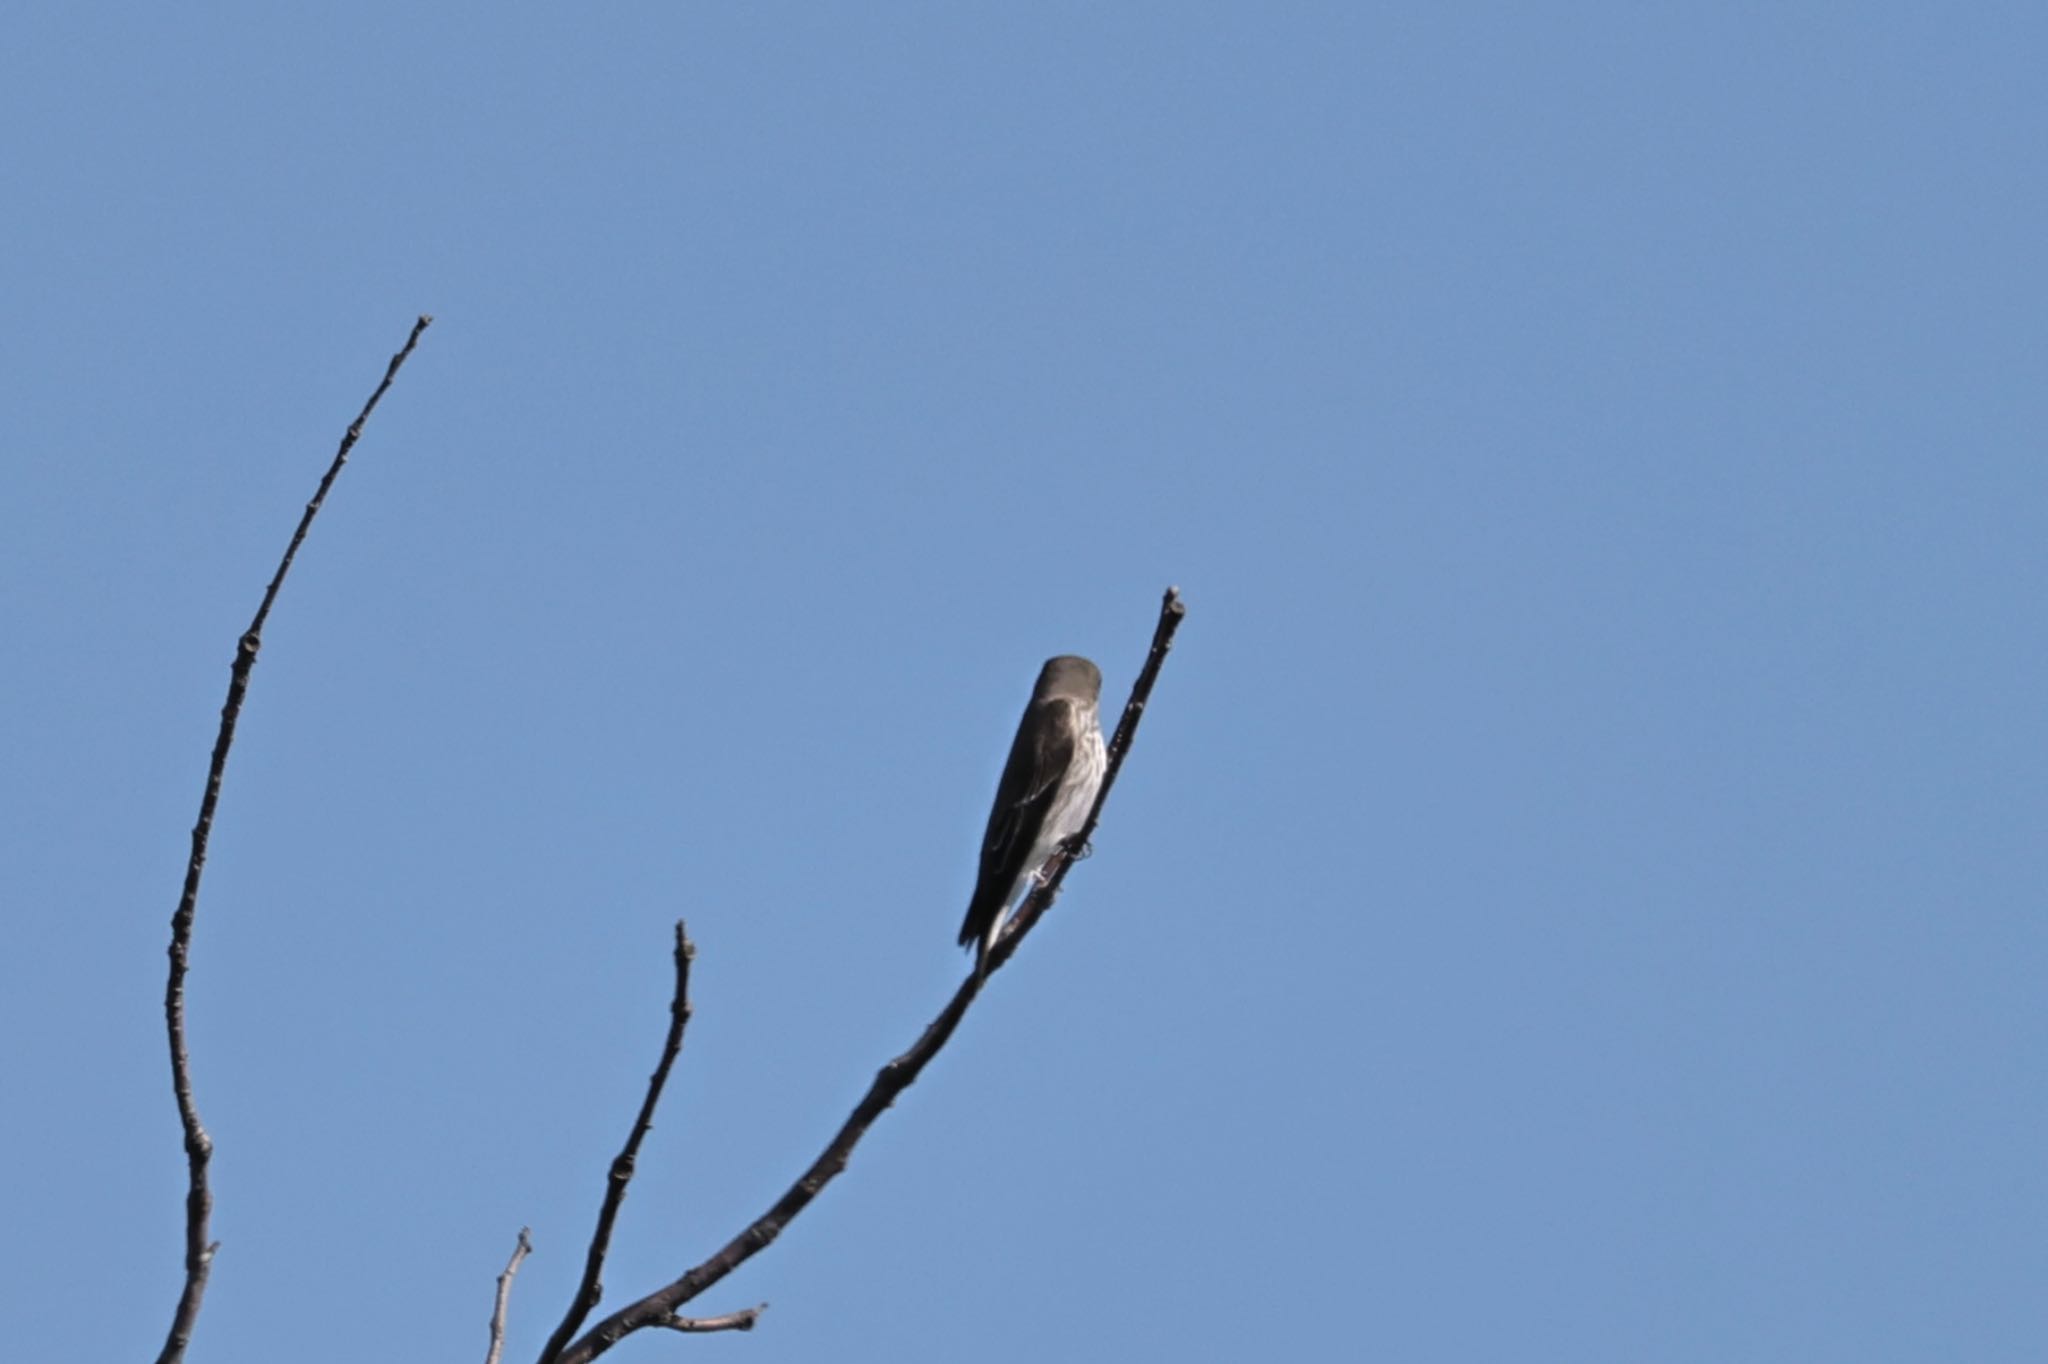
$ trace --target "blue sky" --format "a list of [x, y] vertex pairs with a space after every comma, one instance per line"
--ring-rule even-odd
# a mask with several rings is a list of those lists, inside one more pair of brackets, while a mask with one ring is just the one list
[[1169, 582], [1191, 611], [1089, 862], [953, 1042], [806, 1216], [698, 1308], [773, 1307], [750, 1337], [634, 1337], [612, 1359], [2033, 1361], [2048, 1338], [2048, 1021], [2044, 369], [2048, 21], [2035, 6], [627, 6], [347, 6], [34, 7], [0, 50], [0, 387], [8, 422], [0, 543], [9, 697], [0, 806], [12, 867], [0, 977], [0, 1162], [15, 1173], [0, 1325], [19, 1359], [150, 1358], [177, 1293], [183, 1171], [159, 1028], [164, 943], [233, 642], [325, 460], [417, 312], [438, 318], [347, 469], [273, 620], [229, 777], [194, 946], [193, 1037], [223, 1244], [193, 1360], [481, 1359], [492, 1277], [530, 1224], [507, 1359], [531, 1359], [559, 1313], [664, 1023], [674, 918], [697, 940], [696, 1020], [615, 1242], [613, 1304], [692, 1265], [773, 1200], [968, 967], [953, 942], [994, 780], [1039, 661], [1084, 652], [1125, 695]]

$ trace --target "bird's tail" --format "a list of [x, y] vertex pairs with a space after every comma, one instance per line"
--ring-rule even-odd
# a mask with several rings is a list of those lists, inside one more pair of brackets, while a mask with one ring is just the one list
[[[999, 929], [1010, 900], [1002, 895], [1005, 887], [978, 885], [965, 914], [958, 938], [959, 945], [964, 948], [973, 948], [980, 944], [992, 944], [995, 931]], [[986, 945], [977, 949], [985, 953]]]
[[986, 978], [988, 960], [1007, 917], [1000, 909], [992, 916], [988, 927], [976, 942], [975, 978], [978, 984]]

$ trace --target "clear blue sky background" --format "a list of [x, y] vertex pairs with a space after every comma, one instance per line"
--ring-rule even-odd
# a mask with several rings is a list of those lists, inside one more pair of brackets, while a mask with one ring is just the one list
[[699, 1307], [774, 1306], [752, 1337], [636, 1337], [616, 1360], [2038, 1361], [2048, 1345], [2045, 596], [2048, 24], [2038, 6], [626, 5], [554, 10], [363, 3], [342, 8], [37, 6], [13, 16], [0, 62], [0, 393], [5, 405], [6, 951], [0, 955], [0, 1163], [10, 1174], [0, 1327], [15, 1360], [150, 1358], [178, 1287], [183, 1174], [158, 1019], [168, 921], [234, 640], [340, 432], [421, 310], [438, 317], [347, 471], [275, 616], [228, 781], [191, 978], [198, 1095], [216, 1138], [219, 1256], [194, 1361], [481, 1360], [491, 1284], [523, 1223], [538, 1243], [515, 1292], [510, 1360], [530, 1360], [559, 1312], [665, 1020], [672, 919], [698, 940], [697, 1021], [619, 1231], [612, 1301], [665, 1282], [767, 1206], [967, 969], [953, 942], [996, 773], [1038, 662], [1082, 651], [1126, 694], [1168, 582], [1191, 612], [1101, 833], [1053, 916], [809, 1215]]

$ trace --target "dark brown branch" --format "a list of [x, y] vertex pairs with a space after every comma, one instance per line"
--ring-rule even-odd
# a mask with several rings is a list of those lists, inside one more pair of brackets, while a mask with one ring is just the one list
[[489, 1346], [485, 1364], [498, 1364], [502, 1356], [511, 1286], [523, 1259], [531, 1252], [530, 1229], [522, 1228], [518, 1236], [516, 1247], [505, 1268], [497, 1278], [494, 1306], [489, 1326]]
[[[661, 1055], [626, 1143], [611, 1165], [606, 1192], [588, 1251], [583, 1277], [571, 1305], [539, 1357], [544, 1364], [558, 1357], [602, 1298], [601, 1274], [617, 1217], [635, 1168], [638, 1149], [652, 1125], [653, 1117], [672, 1065], [679, 1054], [691, 1010], [688, 994], [689, 970], [694, 958], [694, 946], [687, 937], [683, 920], [675, 924], [675, 982], [670, 1011], [671, 1019]], [[751, 1329], [751, 1316], [744, 1326], [708, 1329]]]
[[[543, 1364], [588, 1364], [634, 1330], [671, 1325], [678, 1308], [699, 1296], [773, 1241], [847, 1165], [854, 1148], [871, 1126], [914, 1081], [949, 1039], [986, 980], [971, 971], [946, 1006], [908, 1050], [883, 1066], [857, 1105], [824, 1150], [768, 1210], [712, 1256], [662, 1288], [608, 1316], [557, 1356], [543, 1356]], [[1144, 712], [1149, 696], [1185, 611], [1176, 589], [1166, 590], [1151, 647], [1108, 751], [1104, 780], [1086, 824], [1065, 850], [1048, 861], [1049, 873], [1020, 906], [1014, 927], [998, 941], [986, 967], [990, 975], [1005, 963], [1057, 893], [1078, 849], [1094, 828]]]
[[431, 317], [420, 315], [403, 347], [390, 360], [385, 375], [346, 432], [334, 458], [303, 513], [251, 623], [238, 643], [199, 813], [191, 837], [191, 848], [179, 903], [173, 917], [165, 1011], [174, 1091], [182, 1125], [187, 1162], [185, 1282], [158, 1364], [179, 1364], [188, 1348], [218, 1244], [208, 1240], [212, 1199], [207, 1173], [213, 1146], [195, 1105], [186, 1035], [184, 988], [198, 894], [225, 769], [266, 622], [297, 553], [369, 417], [412, 352]]
[[761, 1313], [767, 1309], [768, 1304], [762, 1303], [755, 1307], [716, 1317], [698, 1318], [672, 1316], [651, 1324], [684, 1333], [708, 1333], [726, 1331], [752, 1331]]

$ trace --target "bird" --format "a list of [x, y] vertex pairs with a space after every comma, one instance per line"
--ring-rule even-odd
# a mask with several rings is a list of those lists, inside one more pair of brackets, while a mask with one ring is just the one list
[[975, 978], [985, 975], [988, 958], [1011, 906], [1062, 843], [1082, 829], [1106, 772], [1106, 755], [1098, 715], [1101, 673], [1092, 660], [1063, 654], [1045, 661], [1021, 720], [995, 796], [981, 848], [978, 879], [960, 931], [959, 945], [976, 949]]

